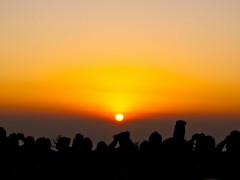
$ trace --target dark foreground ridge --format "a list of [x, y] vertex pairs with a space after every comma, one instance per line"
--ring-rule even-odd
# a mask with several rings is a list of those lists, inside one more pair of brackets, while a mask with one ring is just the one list
[[163, 140], [161, 134], [157, 132], [152, 132], [149, 137], [138, 145], [133, 143], [130, 136], [130, 132], [126, 131], [113, 136], [113, 140], [109, 145], [103, 141], [98, 142], [96, 149], [93, 149], [93, 145], [91, 139], [81, 134], [76, 134], [72, 142], [70, 138], [66, 137], [59, 137], [56, 142], [56, 150], [53, 149], [50, 139], [45, 137], [41, 137], [36, 139], [30, 136], [26, 137], [22, 134], [17, 133], [13, 133], [8, 136], [4, 128], [0, 126], [0, 179], [78, 179], [89, 180], [93, 179], [114, 180], [137, 180], [141, 179], [178, 180], [195, 180], [208, 179], [235, 180], [240, 179], [240, 131], [232, 131], [223, 141], [218, 144], [215, 143], [215, 139], [211, 136], [206, 135], [202, 133], [198, 134], [193, 134], [190, 140], [185, 140], [185, 130], [186, 122], [182, 120], [177, 120], [173, 134], [173, 137]]

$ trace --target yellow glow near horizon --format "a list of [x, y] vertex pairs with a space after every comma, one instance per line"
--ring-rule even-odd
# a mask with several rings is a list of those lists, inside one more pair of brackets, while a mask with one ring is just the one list
[[234, 96], [230, 98], [225, 92], [227, 91], [236, 94], [239, 87], [229, 84], [226, 88], [224, 84], [215, 83], [209, 80], [190, 76], [158, 68], [129, 66], [104, 66], [75, 69], [70, 69], [44, 78], [29, 80], [24, 83], [7, 83], [0, 89], [1, 95], [1, 105], [11, 104], [17, 106], [16, 108], [22, 107], [44, 109], [48, 109], [58, 111], [74, 112], [94, 114], [111, 120], [111, 115], [117, 112], [121, 112], [128, 115], [129, 119], [139, 117], [141, 113], [167, 113], [216, 112], [220, 110], [229, 112], [230, 111], [236, 112], [238, 102], [234, 103]]

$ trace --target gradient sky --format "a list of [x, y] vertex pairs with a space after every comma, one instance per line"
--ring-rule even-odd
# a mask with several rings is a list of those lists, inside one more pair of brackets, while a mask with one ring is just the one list
[[[84, 118], [89, 120], [85, 123], [112, 123], [115, 113], [124, 113], [126, 122], [149, 122], [149, 120], [162, 121], [163, 117], [167, 119], [175, 120], [186, 117], [191, 121], [205, 117], [202, 121], [202, 127], [206, 126], [206, 122], [212, 121], [218, 122], [212, 119], [226, 120], [229, 115], [237, 122], [240, 116], [240, 29], [240, 0], [210, 0], [206, 1], [192, 0], [123, 0], [119, 1], [105, 0], [41, 0], [37, 1], [27, 0], [17, 0], [5, 1], [1, 0], [0, 5], [0, 104], [2, 121], [0, 125], [5, 126], [11, 131], [23, 130], [33, 133], [37, 126], [33, 123], [39, 113], [43, 119], [48, 119], [42, 129], [46, 129], [51, 118], [64, 125], [68, 124], [68, 130], [61, 133], [71, 134], [70, 129], [77, 125], [61, 117], [74, 117], [75, 121], [80, 121]], [[135, 131], [141, 140], [145, 124]], [[91, 136], [98, 134], [90, 124], [88, 128]], [[20, 116], [29, 117], [27, 123], [21, 123]], [[236, 123], [229, 122], [229, 127], [224, 133], [231, 128], [236, 128]], [[110, 127], [103, 130], [108, 135], [114, 132]], [[153, 123], [148, 132], [154, 129]]]

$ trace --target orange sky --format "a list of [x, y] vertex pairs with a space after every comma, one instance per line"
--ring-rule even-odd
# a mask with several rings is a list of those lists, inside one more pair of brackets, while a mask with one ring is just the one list
[[145, 114], [174, 114], [181, 113], [226, 114], [231, 113], [240, 115], [240, 50], [240, 15], [239, 11], [240, 1], [236, 0], [216, 0], [200, 2], [196, 0], [172, 1], [162, 1], [124, 0], [119, 2], [107, 0], [99, 1], [95, 0], [87, 1], [79, 1], [73, 0], [67, 1], [49, 0], [34, 1], [26, 0], [20, 1], [0, 1], [0, 20], [1, 24], [0, 35], [0, 109], [11, 111], [44, 111], [75, 114], [88, 114], [103, 118], [110, 119], [117, 113], [123, 113], [127, 119], [136, 119]]

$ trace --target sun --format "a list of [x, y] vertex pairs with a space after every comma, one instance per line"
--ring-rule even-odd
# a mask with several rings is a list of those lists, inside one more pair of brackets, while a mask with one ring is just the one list
[[122, 114], [116, 114], [116, 115], [115, 117], [116, 121], [120, 121], [118, 122], [123, 121], [124, 117]]

